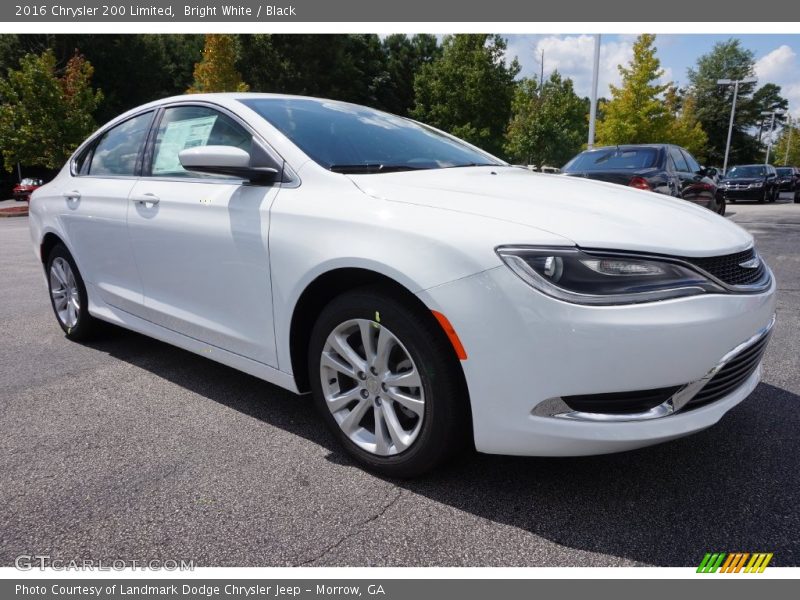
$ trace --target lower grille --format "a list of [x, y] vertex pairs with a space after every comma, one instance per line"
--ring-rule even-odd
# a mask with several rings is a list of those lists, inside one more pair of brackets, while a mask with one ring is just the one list
[[743, 349], [726, 363], [686, 405], [686, 409], [695, 408], [718, 400], [733, 392], [745, 382], [755, 371], [765, 351], [770, 335], [765, 334], [749, 346]]
[[623, 414], [643, 412], [651, 409], [661, 404], [670, 398], [681, 386], [647, 390], [583, 395], [563, 396], [562, 399], [571, 410], [588, 413]]

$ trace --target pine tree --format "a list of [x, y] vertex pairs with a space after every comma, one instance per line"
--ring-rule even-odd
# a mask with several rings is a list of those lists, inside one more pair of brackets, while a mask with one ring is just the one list
[[644, 34], [638, 37], [633, 47], [634, 57], [628, 67], [618, 66], [622, 79], [622, 87], [611, 86], [611, 99], [602, 106], [604, 118], [597, 124], [597, 143], [604, 145], [648, 143], [663, 141], [671, 119], [662, 97], [670, 85], [657, 83], [664, 74], [654, 46], [655, 36], [650, 34]]
[[203, 50], [201, 61], [195, 64], [194, 73], [194, 82], [186, 93], [239, 92], [245, 92], [249, 90], [249, 86], [244, 82], [241, 75], [236, 68], [236, 60], [237, 54], [236, 39], [233, 35], [225, 34], [208, 34], [205, 38], [205, 46]]

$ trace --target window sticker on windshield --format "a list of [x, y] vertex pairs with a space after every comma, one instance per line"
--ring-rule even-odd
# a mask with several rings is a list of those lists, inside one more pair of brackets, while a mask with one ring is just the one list
[[211, 132], [217, 119], [217, 115], [208, 116], [172, 122], [168, 123], [160, 141], [157, 154], [153, 166], [153, 175], [184, 172], [178, 157], [179, 152], [188, 148], [207, 145]]

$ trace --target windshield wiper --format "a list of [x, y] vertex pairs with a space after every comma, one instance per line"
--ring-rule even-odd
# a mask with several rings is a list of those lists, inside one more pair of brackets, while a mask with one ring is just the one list
[[504, 166], [497, 163], [484, 163], [470, 162], [466, 163], [446, 166], [440, 168], [447, 169], [469, 167], [497, 166]]
[[329, 170], [339, 173], [350, 174], [373, 173], [381, 173], [427, 169], [430, 167], [422, 167], [400, 164], [366, 163], [360, 163], [358, 164], [334, 164], [329, 166]]

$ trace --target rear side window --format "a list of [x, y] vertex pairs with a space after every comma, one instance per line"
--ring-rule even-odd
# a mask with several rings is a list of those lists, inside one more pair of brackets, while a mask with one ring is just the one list
[[697, 173], [702, 169], [699, 164], [690, 153], [685, 150], [681, 150], [686, 160], [686, 163], [690, 172]]
[[683, 172], [689, 172], [690, 170], [685, 158], [682, 152], [678, 148], [674, 147], [669, 147], [669, 154], [672, 160], [675, 167], [676, 171]]
[[[104, 133], [94, 146], [88, 168], [88, 174], [96, 176], [132, 176], [136, 174], [138, 156], [149, 129], [153, 113], [149, 112], [132, 118]], [[79, 172], [85, 172], [85, 165], [80, 165]]]
[[187, 171], [180, 165], [179, 154], [184, 149], [200, 146], [216, 145], [236, 147], [251, 152], [252, 135], [227, 115], [210, 108], [198, 106], [180, 106], [166, 109], [159, 125], [155, 145], [151, 170], [153, 176], [168, 177], [185, 177], [200, 178], [205, 177], [224, 178], [220, 175], [211, 175]]

